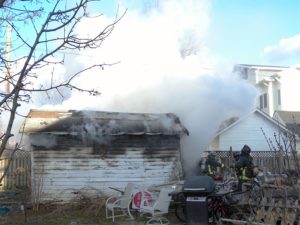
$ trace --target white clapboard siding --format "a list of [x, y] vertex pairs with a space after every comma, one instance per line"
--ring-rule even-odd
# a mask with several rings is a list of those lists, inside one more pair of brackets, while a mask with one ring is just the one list
[[[260, 113], [254, 111], [253, 113], [241, 120], [233, 126], [228, 129], [220, 134], [218, 138], [219, 144], [219, 150], [229, 150], [231, 146], [233, 150], [239, 150], [246, 144], [250, 146], [253, 151], [266, 151], [270, 150], [269, 146], [266, 140], [266, 137], [271, 139], [274, 144], [276, 143], [274, 139], [274, 134], [279, 134], [280, 126]], [[266, 135], [264, 137], [263, 131]]]
[[55, 200], [68, 201], [84, 190], [88, 194], [116, 192], [108, 187], [123, 189], [130, 182], [143, 187], [147, 185], [160, 184], [176, 179], [180, 179], [182, 172], [180, 154], [180, 139], [182, 135], [188, 135], [188, 131], [181, 123], [179, 118], [173, 113], [162, 114], [150, 113], [125, 113], [117, 112], [65, 110], [59, 111], [38, 110], [32, 109], [28, 114], [20, 132], [28, 135], [30, 144], [32, 148], [32, 188], [33, 198], [41, 196], [39, 201], [48, 200]]
[[156, 149], [149, 153], [145, 153], [145, 148], [127, 148], [123, 154], [113, 154], [107, 153], [103, 158], [98, 154], [94, 154], [92, 147], [86, 147], [76, 148], [72, 147], [67, 150], [33, 150], [33, 175], [34, 183], [38, 186], [42, 183], [42, 196], [41, 201], [45, 201], [57, 199], [64, 201], [68, 201], [74, 199], [79, 192], [83, 191], [86, 193], [98, 191], [98, 193], [113, 194], [117, 193], [108, 187], [124, 188], [128, 182], [132, 182], [139, 186], [144, 186], [156, 184], [162, 184], [171, 180], [180, 159], [179, 149], [174, 149], [166, 148]]

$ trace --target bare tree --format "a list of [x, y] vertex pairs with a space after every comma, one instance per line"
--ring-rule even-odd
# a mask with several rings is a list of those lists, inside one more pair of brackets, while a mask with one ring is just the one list
[[[293, 129], [287, 132], [279, 131], [276, 133], [274, 133], [274, 138], [267, 137], [263, 129], [261, 128], [263, 134], [265, 138], [271, 152], [274, 152], [274, 156], [277, 162], [276, 169], [279, 174], [284, 173], [295, 176], [299, 177], [299, 173], [300, 173], [298, 160], [297, 156], [296, 145], [296, 137], [295, 132]], [[294, 174], [289, 174], [293, 171]]]
[[[66, 89], [90, 93], [92, 95], [98, 95], [99, 91], [92, 89], [84, 89], [73, 84], [75, 77], [89, 70], [98, 68], [100, 69], [113, 64], [93, 64], [66, 76], [66, 80], [58, 82], [55, 79], [55, 70], [46, 75], [49, 81], [48, 85], [34, 86], [34, 80], [45, 74], [38, 73], [43, 68], [60, 64], [64, 64], [64, 58], [60, 57], [62, 52], [98, 48], [113, 30], [117, 22], [121, 19], [123, 15], [116, 18], [113, 22], [98, 30], [94, 30], [94, 34], [91, 38], [78, 34], [76, 30], [83, 19], [91, 19], [92, 17], [88, 15], [88, 10], [91, 4], [96, 4], [98, 0], [81, 0], [63, 1], [59, 0], [51, 1], [27, 0], [0, 0], [0, 35], [3, 40], [8, 26], [13, 34], [12, 40], [14, 46], [7, 48], [7, 41], [0, 42], [0, 85], [7, 83], [10, 88], [0, 92], [0, 114], [7, 113], [8, 115], [7, 125], [2, 128], [3, 132], [0, 136], [0, 157], [2, 156], [12, 136], [14, 136], [12, 129], [21, 103], [30, 101], [34, 92], [40, 92], [47, 93], [55, 91], [64, 99], [63, 90]], [[17, 142], [14, 146], [14, 151], [20, 147]], [[17, 69], [11, 70], [12, 66]], [[13, 57], [6, 56], [13, 54]]]

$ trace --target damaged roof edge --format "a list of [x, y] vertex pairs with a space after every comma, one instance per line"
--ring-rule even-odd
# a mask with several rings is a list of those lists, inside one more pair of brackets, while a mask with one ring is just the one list
[[20, 133], [38, 133], [67, 134], [90, 133], [96, 133], [104, 135], [123, 135], [127, 134], [134, 135], [175, 135], [182, 134], [189, 135], [188, 130], [182, 125], [178, 116], [172, 113], [161, 114], [147, 113], [127, 113], [115, 112], [93, 111], [78, 111], [74, 110], [60, 111], [34, 110], [30, 110], [20, 129]]

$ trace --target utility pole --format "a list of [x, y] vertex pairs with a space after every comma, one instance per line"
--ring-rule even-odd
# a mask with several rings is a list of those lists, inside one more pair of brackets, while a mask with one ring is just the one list
[[11, 77], [10, 71], [11, 67], [11, 33], [12, 29], [11, 25], [9, 25], [7, 26], [6, 43], [6, 75], [5, 80], [6, 80], [4, 84], [5, 85], [4, 89], [4, 93], [7, 94], [9, 94], [10, 90], [10, 85], [9, 81]]

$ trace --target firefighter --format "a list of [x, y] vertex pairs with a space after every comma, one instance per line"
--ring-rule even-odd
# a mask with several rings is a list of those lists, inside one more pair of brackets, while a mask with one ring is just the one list
[[239, 159], [240, 157], [240, 154], [237, 152], [234, 152], [233, 155], [233, 157], [236, 163]]
[[254, 170], [253, 159], [250, 154], [251, 153], [251, 149], [248, 145], [244, 145], [241, 151], [239, 158], [236, 162], [235, 167], [238, 179], [238, 191], [241, 191], [242, 189], [242, 185], [244, 182], [248, 182], [254, 177], [253, 168]]
[[234, 152], [233, 155], [234, 162], [229, 166], [230, 168], [230, 174], [234, 176], [238, 175], [237, 174], [236, 168], [235, 165], [237, 161], [238, 161], [240, 157], [240, 153], [236, 152]]
[[205, 172], [207, 175], [212, 177], [215, 178], [217, 177], [218, 168], [224, 169], [224, 164], [218, 161], [215, 154], [213, 153], [209, 153], [207, 157], [207, 159], [205, 163]]

